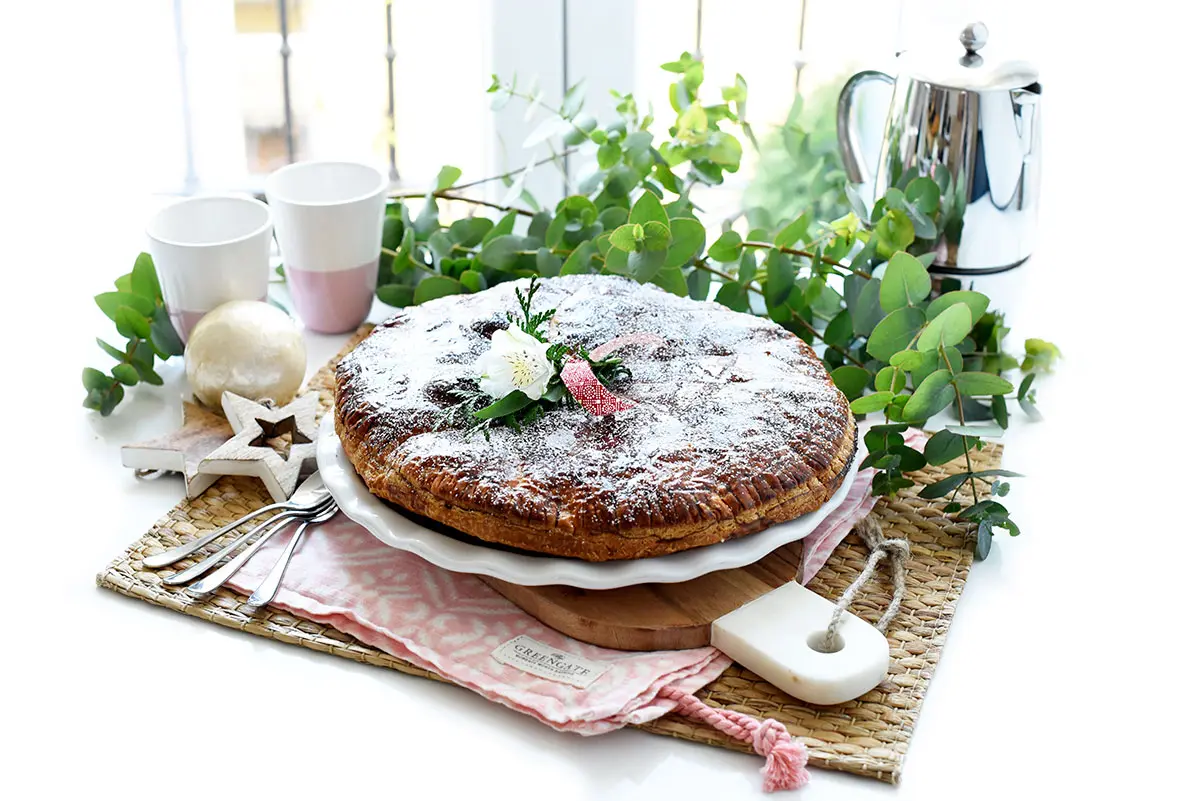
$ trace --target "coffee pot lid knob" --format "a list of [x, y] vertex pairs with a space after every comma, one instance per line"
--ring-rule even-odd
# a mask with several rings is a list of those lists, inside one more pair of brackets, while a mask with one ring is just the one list
[[1038, 70], [1029, 61], [1005, 59], [1003, 53], [990, 52], [986, 59], [979, 51], [988, 43], [989, 31], [985, 24], [977, 21], [965, 26], [958, 35], [959, 46], [954, 46], [949, 38], [938, 37], [944, 46], [929, 46], [899, 53], [897, 71], [917, 80], [956, 90], [969, 91], [1013, 90], [1030, 86], [1038, 81]]
[[987, 43], [988, 35], [988, 29], [984, 23], [980, 22], [973, 22], [965, 27], [959, 35], [959, 40], [966, 50], [968, 55], [973, 55]]

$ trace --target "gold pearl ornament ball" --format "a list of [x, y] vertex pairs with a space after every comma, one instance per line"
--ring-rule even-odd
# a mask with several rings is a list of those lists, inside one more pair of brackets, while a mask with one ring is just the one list
[[192, 331], [185, 349], [185, 363], [187, 379], [196, 398], [209, 408], [220, 408], [222, 393], [227, 390], [250, 400], [269, 399], [281, 407], [293, 398], [304, 379], [307, 359], [304, 343], [299, 328], [283, 310], [264, 302], [254, 301], [231, 301], [217, 307], [205, 315]]

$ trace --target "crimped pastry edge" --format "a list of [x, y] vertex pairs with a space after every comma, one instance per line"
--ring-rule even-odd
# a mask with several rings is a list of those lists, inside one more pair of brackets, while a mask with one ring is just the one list
[[343, 422], [342, 405], [338, 404], [334, 425], [349, 460], [372, 494], [408, 510], [481, 540], [539, 553], [597, 562], [658, 556], [718, 543], [754, 533], [776, 523], [782, 523], [818, 509], [836, 492], [853, 462], [857, 447], [857, 424], [850, 414], [845, 434], [827, 469], [818, 472], [802, 485], [777, 494], [765, 502], [743, 509], [730, 518], [652, 526], [642, 526], [604, 532], [589, 530], [584, 533], [544, 523], [534, 525], [519, 516], [454, 503], [410, 482], [400, 471], [385, 468], [383, 454], [374, 454], [362, 436]]

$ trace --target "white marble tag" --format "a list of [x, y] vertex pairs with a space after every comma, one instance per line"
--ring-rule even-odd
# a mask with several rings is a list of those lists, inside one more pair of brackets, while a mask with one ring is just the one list
[[860, 618], [848, 613], [843, 615], [837, 637], [839, 648], [833, 653], [824, 653], [813, 646], [821, 644], [836, 605], [793, 581], [779, 587], [712, 622], [711, 644], [788, 694], [811, 703], [824, 705], [841, 703], [858, 697], [878, 685], [888, 675], [889, 645], [883, 634]]

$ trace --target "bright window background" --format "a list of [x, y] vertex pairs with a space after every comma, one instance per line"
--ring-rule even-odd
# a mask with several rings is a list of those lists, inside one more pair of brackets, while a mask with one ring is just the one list
[[[491, 112], [484, 90], [492, 71], [528, 87], [535, 79], [550, 104], [557, 103], [566, 87], [585, 77], [589, 80], [588, 106], [603, 122], [613, 114], [608, 88], [630, 91], [656, 109], [656, 133], [664, 135], [674, 116], [666, 100], [672, 77], [658, 66], [685, 51], [701, 53], [706, 64], [706, 91], [712, 98], [740, 72], [750, 85], [749, 116], [765, 147], [761, 157], [748, 147], [740, 174], [705, 199], [717, 212], [736, 211], [751, 184], [750, 196], [776, 205], [789, 186], [782, 174], [811, 166], [786, 152], [777, 135], [799, 89], [807, 100], [802, 124], [814, 137], [811, 149], [831, 153], [832, 104], [841, 82], [857, 68], [884, 67], [895, 50], [935, 42], [952, 44], [960, 26], [978, 17], [988, 22], [994, 42], [1006, 39], [1015, 51], [1029, 42], [1019, 24], [1022, 4], [941, 0], [608, 0], [450, 0], [438, 3], [374, 0], [134, 0], [127, 6], [145, 68], [144, 85], [132, 88], [154, 105], [155, 137], [131, 172], [152, 192], [258, 190], [267, 174], [292, 159], [344, 159], [368, 162], [392, 174], [399, 187], [426, 188], [442, 164], [456, 164], [468, 180], [520, 167], [550, 151], [522, 149], [523, 136], [532, 126], [518, 100], [499, 114]], [[564, 180], [550, 164], [537, 170], [529, 187], [546, 203], [564, 192]], [[567, 165], [573, 178], [587, 171], [587, 147]], [[761, 189], [766, 178], [779, 178], [775, 188]], [[494, 200], [504, 187], [482, 189]]]
[[[191, 189], [258, 188], [266, 174], [294, 159], [343, 159], [367, 162], [390, 171], [392, 145], [400, 182], [417, 186], [430, 179], [443, 161], [454, 161], [470, 174], [482, 172], [487, 148], [481, 135], [488, 107], [482, 91], [487, 73], [485, 39], [490, 4], [484, 0], [443, 3], [395, 3], [391, 10], [393, 97], [396, 125], [393, 133], [388, 96], [388, 8], [381, 0], [203, 0], [176, 0], [166, 22], [177, 23], [182, 62], [175, 91], [168, 94], [191, 133], [192, 175], [186, 174], [188, 141], [179, 141], [185, 170], [180, 184]], [[287, 91], [285, 96], [282, 23], [287, 23]], [[287, 117], [290, 110], [291, 155], [289, 151]]]

